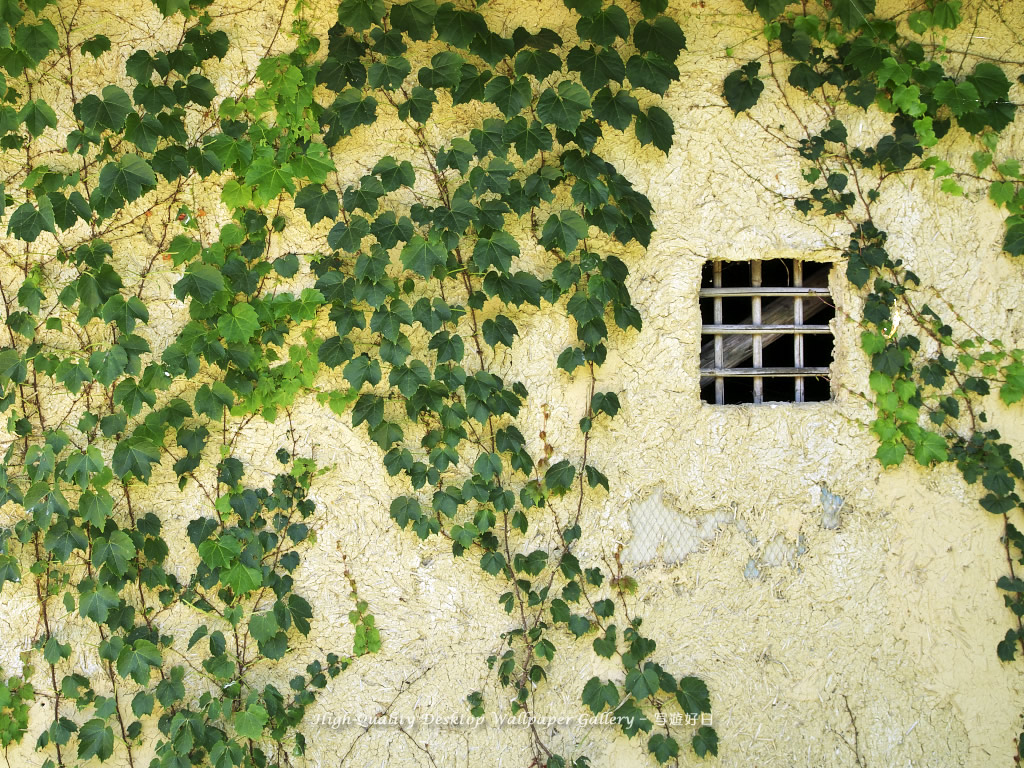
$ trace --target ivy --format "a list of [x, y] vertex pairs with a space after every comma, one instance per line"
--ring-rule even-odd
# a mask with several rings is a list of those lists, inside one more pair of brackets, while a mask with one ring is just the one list
[[[642, 635], [622, 566], [582, 565], [572, 551], [584, 533], [579, 510], [610, 483], [601, 470], [586, 463], [587, 445], [622, 408], [617, 394], [593, 389], [597, 370], [609, 352], [609, 325], [638, 330], [642, 321], [625, 288], [629, 270], [616, 253], [633, 240], [646, 247], [653, 229], [651, 204], [595, 147], [608, 130], [633, 130], [638, 143], [668, 154], [674, 141], [673, 120], [657, 101], [681, 77], [675, 63], [687, 41], [663, 0], [621, 6], [588, 0], [569, 2], [578, 45], [549, 29], [499, 31], [485, 11], [431, 1], [342, 0], [324, 41], [313, 36], [304, 2], [295, 6], [287, 53], [264, 57], [239, 91], [219, 93], [208, 62], [230, 56], [233, 44], [201, 2], [156, 0], [157, 10], [183, 28], [177, 45], [133, 51], [123, 66], [134, 87], [106, 84], [95, 93], [59, 88], [58, 100], [40, 99], [36, 84], [71, 78], [85, 56], [112, 65], [113, 42], [103, 34], [87, 38], [41, 0], [0, 10], [10, 31], [0, 64], [9, 79], [3, 148], [28, 158], [4, 202], [8, 236], [30, 246], [10, 251], [22, 281], [3, 298], [11, 345], [0, 349], [0, 403], [11, 439], [0, 475], [0, 500], [23, 510], [13, 529], [0, 531], [0, 585], [31, 578], [38, 589], [41, 635], [33, 651], [46, 665], [52, 718], [36, 745], [52, 765], [123, 758], [133, 765], [144, 745], [161, 765], [285, 765], [305, 751], [302, 718], [331, 679], [383, 643], [375, 618], [350, 572], [352, 653], [327, 653], [293, 675], [298, 640], [312, 631], [313, 608], [292, 577], [314, 537], [316, 464], [282, 447], [277, 470], [255, 485], [235, 455], [248, 425], [288, 419], [298, 397], [313, 395], [381, 447], [383, 468], [407, 487], [390, 505], [391, 518], [421, 539], [440, 537], [501, 585], [500, 603], [517, 622], [489, 663], [514, 712], [527, 710], [565, 644], [580, 640], [602, 657], [623, 662], [618, 676], [584, 686], [580, 706], [615, 709], [627, 737], [643, 732], [646, 748], [657, 763], [676, 758], [687, 737], [698, 756], [718, 753], [713, 729], [650, 735], [653, 709], [710, 705], [710, 695], [663, 699], [683, 688], [654, 661], [655, 641]], [[552, 444], [533, 456], [518, 420], [530, 393], [496, 364], [533, 310], [554, 306], [573, 320], [579, 340], [556, 363], [592, 384], [581, 404], [584, 452], [551, 462]], [[188, 574], [169, 573], [173, 523], [132, 501], [167, 472], [206, 501], [184, 528], [196, 565]], [[344, 184], [331, 152], [362, 130], [386, 122], [396, 137]], [[23, 736], [32, 687], [12, 677], [0, 691], [0, 733], [5, 747]], [[68, 623], [95, 636], [96, 657], [106, 678], [99, 694], [70, 651]], [[425, 129], [449, 99], [475, 116], [461, 134]], [[163, 612], [185, 609], [201, 621], [188, 639], [168, 633]], [[68, 155], [59, 172], [41, 163], [51, 130]], [[971, 82], [980, 99], [997, 98], [1002, 84], [984, 69]], [[194, 191], [213, 185], [223, 211], [196, 209]], [[43, 399], [68, 395], [72, 408], [58, 423], [50, 419]], [[538, 742], [534, 762], [583, 767]], [[281, 248], [295, 237], [315, 242], [308, 254]], [[129, 225], [145, 233], [145, 246], [120, 236]], [[485, 711], [482, 693], [466, 696], [473, 711]], [[548, 543], [524, 550], [521, 542], [537, 534]], [[176, 322], [155, 329], [168, 307]]]
[[[1005, 63], [985, 60], [968, 51], [963, 62], [954, 63], [933, 44], [937, 30], [957, 29], [963, 21], [959, 2], [929, 2], [909, 15], [906, 26], [878, 15], [873, 0], [846, 0], [804, 5], [799, 16], [785, 0], [745, 0], [746, 7], [763, 17], [766, 53], [735, 68], [723, 81], [723, 96], [734, 114], [755, 110], [768, 82], [785, 93], [787, 86], [800, 89], [822, 109], [827, 125], [790, 138], [805, 166], [803, 177], [809, 188], [793, 201], [799, 212], [842, 218], [849, 227], [850, 240], [843, 252], [847, 278], [863, 297], [861, 348], [870, 362], [869, 391], [861, 395], [873, 405], [876, 417], [868, 427], [878, 439], [876, 457], [883, 467], [898, 466], [911, 458], [922, 467], [954, 462], [967, 484], [978, 485], [978, 503], [987, 513], [1002, 516], [1005, 557], [1010, 573], [997, 580], [1013, 624], [995, 650], [1000, 660], [1010, 662], [1024, 645], [1023, 608], [1016, 570], [1024, 564], [1024, 542], [1014, 521], [1022, 506], [1018, 483], [1024, 478], [1021, 463], [990, 422], [982, 398], [994, 391], [1007, 406], [1023, 399], [1020, 374], [1024, 351], [1008, 348], [1003, 342], [953, 329], [971, 326], [951, 307], [949, 320], [941, 315], [899, 253], [892, 253], [876, 207], [891, 178], [904, 174], [929, 172], [945, 194], [986, 198], [1006, 212], [1002, 247], [1011, 258], [1024, 254], [1020, 198], [1024, 194], [1019, 159], [999, 140], [1018, 112], [1009, 99], [1011, 81]], [[892, 131], [873, 142], [858, 143], [851, 126], [858, 109], [887, 118]], [[970, 168], [957, 167], [959, 154], [950, 151], [956, 140], [972, 148]], [[693, 747], [698, 754], [718, 743], [698, 731]], [[1017, 761], [1024, 755], [1024, 733], [1013, 747]], [[679, 703], [690, 707], [689, 695]]]

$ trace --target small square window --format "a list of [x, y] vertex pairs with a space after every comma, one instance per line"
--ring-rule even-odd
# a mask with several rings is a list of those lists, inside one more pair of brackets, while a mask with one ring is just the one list
[[746, 262], [710, 261], [704, 264], [700, 294], [702, 325], [700, 371], [701, 399], [713, 404], [826, 401], [832, 399], [829, 377], [834, 339], [828, 322], [836, 316], [828, 285], [832, 263], [779, 259]]

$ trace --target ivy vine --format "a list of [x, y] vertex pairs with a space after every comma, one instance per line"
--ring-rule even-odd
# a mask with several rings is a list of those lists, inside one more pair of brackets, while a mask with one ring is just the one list
[[[575, 555], [586, 500], [608, 489], [608, 478], [588, 460], [590, 438], [621, 407], [617, 393], [598, 391], [596, 372], [607, 356], [612, 322], [623, 334], [642, 325], [625, 285], [628, 269], [618, 254], [628, 244], [648, 245], [653, 228], [651, 203], [595, 148], [605, 133], [631, 131], [639, 145], [669, 151], [675, 129], [657, 100], [680, 75], [675, 63], [687, 41], [664, 1], [567, 0], [579, 38], [568, 42], [550, 28], [498, 30], [469, 2], [343, 0], [324, 40], [304, 1], [282, 5], [281, 26], [249, 80], [234, 93], [218, 93], [209, 68], [232, 48], [211, 0], [153, 0], [183, 30], [176, 46], [132, 51], [121, 79], [86, 94], [77, 79], [83, 59], [108, 57], [113, 43], [103, 34], [82, 38], [78, 13], [53, 0], [21, 0], [0, 7], [0, 67], [4, 72], [0, 146], [21, 165], [3, 181], [7, 232], [1, 288], [7, 339], [0, 351], [0, 410], [8, 415], [0, 502], [17, 510], [17, 521], [0, 533], [0, 584], [27, 580], [34, 586], [42, 629], [34, 647], [47, 687], [7, 684], [13, 700], [47, 696], [53, 717], [35, 745], [51, 767], [116, 756], [133, 767], [152, 721], [159, 731], [154, 766], [286, 766], [305, 753], [302, 717], [331, 679], [382, 644], [374, 616], [352, 582], [354, 648], [325, 654], [284, 682], [314, 618], [293, 577], [304, 549], [315, 543], [310, 490], [320, 469], [293, 446], [278, 451], [281, 468], [267, 486], [250, 483], [235, 453], [247, 427], [290, 417], [296, 398], [309, 395], [367, 432], [390, 475], [404, 477], [409, 491], [391, 502], [391, 518], [423, 539], [436, 535], [506, 588], [499, 600], [511, 619], [499, 653], [487, 660], [514, 711], [527, 712], [565, 640], [576, 639], [622, 666], [618, 676], [586, 680], [580, 703], [594, 713], [610, 712], [628, 737], [641, 736], [657, 763], [677, 762], [686, 744], [700, 757], [718, 754], [718, 736], [710, 725], [676, 725], [669, 712], [693, 721], [712, 710], [708, 688], [699, 677], [665, 670], [630, 601], [637, 584], [619, 564], [584, 563]], [[590, 382], [581, 410], [582, 455], [553, 462], [554, 447], [542, 432], [543, 455], [532, 456], [517, 419], [530, 393], [496, 373], [496, 351], [518, 337], [517, 319], [550, 304], [572, 318], [578, 341], [558, 355], [558, 368]], [[173, 531], [140, 500], [141, 488], [169, 469], [182, 489], [197, 488], [206, 506], [184, 531], [199, 565], [184, 579], [167, 571]], [[343, 184], [334, 155], [381, 121], [401, 125], [411, 156], [380, 153], [357, 183]], [[478, 105], [479, 121], [463, 135], [439, 136], [430, 119], [449, 105]], [[585, 767], [588, 757], [552, 744], [534, 728], [532, 765]], [[105, 681], [90, 681], [71, 654], [71, 640], [94, 632]], [[222, 217], [189, 203], [204, 186], [215, 185], [228, 216]], [[0, 716], [11, 741], [25, 732], [21, 705]], [[293, 230], [315, 246], [309, 253], [285, 253], [282, 244]], [[172, 634], [182, 610], [199, 622], [189, 638]], [[166, 328], [167, 278], [180, 321]], [[483, 714], [487, 701], [467, 691], [466, 709]], [[555, 543], [549, 548], [525, 549], [536, 531]], [[131, 226], [142, 232], [145, 246], [124, 237]], [[289, 50], [275, 54], [279, 33]]]
[[[809, 188], [792, 201], [800, 212], [841, 218], [849, 224], [849, 242], [842, 254], [848, 279], [863, 295], [861, 346], [871, 363], [868, 393], [861, 393], [877, 410], [869, 428], [880, 441], [876, 456], [884, 467], [898, 466], [910, 455], [921, 467], [953, 462], [968, 484], [982, 486], [977, 500], [985, 511], [1001, 517], [1007, 572], [996, 582], [1011, 613], [1011, 626], [995, 650], [1002, 662], [1011, 662], [1024, 647], [1024, 583], [1018, 574], [1024, 563], [1024, 534], [1020, 531], [1022, 464], [984, 411], [982, 398], [995, 393], [1006, 407], [1024, 399], [1024, 351], [974, 332], [966, 318], [933, 290], [928, 289], [898, 254], [891, 253], [874, 207], [889, 182], [903, 174], [929, 172], [944, 193], [987, 200], [1006, 212], [1001, 247], [1010, 258], [1024, 256], [1024, 176], [1013, 146], [999, 139], [1021, 108], [1010, 97], [1014, 78], [1024, 84], [1024, 61], [1003, 60], [951, 46], [950, 35], [964, 23], [960, 0], [930, 0], [891, 19], [875, 14], [875, 0], [789, 3], [785, 0], [743, 0], [764, 22], [765, 53], [744, 63], [725, 78], [722, 95], [735, 114], [752, 109], [769, 86], [794, 116], [799, 134], [762, 124], [767, 134], [795, 149], [804, 163], [803, 177]], [[866, 141], [848, 126], [865, 112], [888, 118], [890, 131]], [[948, 152], [954, 141], [974, 143], [970, 167], [960, 167]], [[1024, 756], [1024, 732], [1016, 738], [1013, 752], [1016, 763]], [[816, 106], [819, 115], [810, 118], [799, 106], [801, 98]]]

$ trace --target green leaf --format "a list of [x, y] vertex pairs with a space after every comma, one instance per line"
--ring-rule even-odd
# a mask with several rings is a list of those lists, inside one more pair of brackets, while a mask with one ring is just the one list
[[933, 462], [944, 462], [948, 460], [947, 442], [945, 438], [933, 432], [925, 431], [916, 442], [914, 449], [914, 455], [919, 464], [926, 466]]
[[585, 16], [577, 23], [577, 33], [581, 39], [589, 40], [599, 45], [612, 45], [617, 38], [627, 39], [630, 31], [630, 22], [624, 10], [616, 5], [610, 5], [594, 14]]
[[671, 117], [659, 107], [651, 106], [646, 113], [641, 111], [637, 116], [635, 129], [637, 138], [641, 145], [653, 144], [659, 149], [667, 154], [672, 145], [672, 138], [674, 134], [674, 126]]
[[114, 738], [112, 729], [106, 725], [104, 720], [94, 718], [83, 724], [78, 733], [78, 746], [77, 757], [81, 760], [87, 760], [94, 757], [103, 762], [112, 756]]
[[294, 199], [294, 204], [296, 208], [304, 210], [308, 222], [313, 226], [325, 218], [335, 220], [339, 212], [339, 201], [335, 191], [326, 188], [321, 184], [311, 184], [302, 188], [296, 195]]
[[233, 536], [227, 535], [201, 541], [198, 547], [198, 552], [204, 563], [211, 568], [229, 568], [241, 553], [241, 542]]
[[975, 85], [968, 81], [957, 83], [951, 80], [944, 80], [933, 89], [932, 94], [937, 101], [948, 106], [953, 114], [958, 117], [978, 109], [980, 105], [979, 93]]
[[659, 764], [663, 764], [669, 760], [678, 757], [679, 751], [677, 742], [672, 738], [660, 733], [656, 733], [648, 740], [648, 751], [654, 755]]
[[984, 103], [1001, 102], [1007, 100], [1009, 96], [1010, 83], [1003, 70], [997, 65], [987, 62], [977, 64], [972, 74], [967, 79], [975, 88], [979, 98]]
[[560, 71], [562, 67], [562, 62], [559, 56], [553, 52], [539, 50], [532, 48], [526, 48], [518, 53], [514, 62], [514, 70], [517, 75], [533, 75], [539, 82], [555, 71]]
[[406, 3], [392, 7], [389, 19], [394, 29], [407, 33], [412, 40], [429, 41], [434, 28], [434, 20], [437, 10], [435, 0], [413, 0]]
[[729, 74], [724, 81], [723, 91], [727, 104], [735, 114], [750, 108], [756, 104], [760, 95], [764, 89], [764, 85], [758, 78], [760, 63], [755, 61], [747, 64]]
[[40, 196], [37, 201], [38, 207], [29, 202], [25, 202], [10, 215], [8, 226], [8, 235], [12, 235], [25, 242], [34, 242], [42, 231], [55, 232], [55, 225], [54, 214], [51, 201], [47, 196]]
[[647, 663], [642, 671], [638, 668], [630, 669], [626, 676], [624, 686], [637, 700], [641, 701], [657, 693], [660, 687], [660, 683], [657, 672], [651, 664]]
[[[234, 720], [235, 729], [240, 736], [248, 739], [257, 740], [261, 738], [263, 730], [269, 719], [268, 711], [260, 704], [255, 701], [245, 709], [236, 713]], [[383, 7], [381, 0], [375, 0], [380, 2]]]
[[343, 0], [338, 8], [338, 20], [340, 24], [350, 27], [356, 32], [360, 32], [380, 22], [385, 12], [385, 5], [383, 0]]
[[529, 103], [532, 91], [528, 80], [524, 77], [519, 77], [513, 81], [503, 75], [490, 79], [484, 88], [484, 101], [495, 104], [508, 119], [516, 115]]
[[552, 494], [556, 496], [560, 496], [565, 494], [570, 489], [575, 477], [576, 470], [567, 460], [563, 460], [553, 465], [546, 471], [544, 479], [545, 485]]
[[41, 135], [46, 128], [56, 128], [57, 123], [55, 111], [44, 101], [39, 99], [32, 101], [28, 101], [17, 116], [18, 121], [24, 123], [30, 134], [34, 137]]
[[572, 253], [576, 248], [580, 240], [586, 237], [588, 233], [588, 226], [581, 216], [574, 211], [566, 209], [555, 215], [549, 216], [545, 222], [539, 243], [546, 248], [558, 248], [565, 254]]
[[217, 293], [226, 288], [222, 273], [213, 266], [206, 264], [193, 263], [187, 267], [183, 276], [174, 286], [174, 292], [179, 301], [184, 301], [185, 297], [189, 296], [203, 304], [209, 303]]
[[548, 88], [541, 95], [536, 106], [538, 117], [545, 123], [553, 124], [570, 133], [574, 132], [582, 120], [583, 112], [590, 109], [591, 103], [589, 94], [583, 87], [570, 81], [563, 81], [558, 84], [557, 92], [554, 88]]
[[716, 732], [711, 726], [701, 726], [693, 737], [692, 742], [692, 746], [697, 756], [702, 758], [709, 754], [716, 757], [718, 754], [718, 737]]
[[251, 616], [248, 624], [250, 633], [257, 641], [262, 643], [270, 639], [276, 635], [279, 628], [274, 612], [270, 611], [263, 613], [255, 613]]
[[594, 115], [599, 119], [607, 123], [617, 130], [625, 130], [640, 110], [637, 99], [630, 94], [628, 89], [620, 88], [613, 94], [609, 87], [604, 87], [595, 94], [593, 102]]
[[103, 35], [96, 35], [80, 43], [83, 54], [88, 54], [95, 58], [99, 58], [99, 56], [111, 49], [110, 39]]
[[217, 323], [218, 330], [224, 339], [229, 342], [247, 342], [260, 327], [259, 319], [254, 308], [249, 303], [239, 303], [232, 306], [230, 313], [222, 314]]
[[645, 21], [638, 22], [634, 29], [633, 37], [635, 46], [640, 53], [651, 52], [658, 54], [667, 62], [674, 62], [686, 45], [685, 35], [676, 21], [666, 16], [659, 16], [651, 22]]
[[125, 644], [118, 655], [116, 664], [118, 673], [123, 677], [130, 677], [136, 682], [144, 686], [150, 681], [150, 667], [160, 667], [162, 660], [161, 654], [158, 647], [151, 642], [141, 638], [134, 641], [131, 646]]
[[392, 91], [400, 88], [405, 78], [411, 73], [411, 66], [406, 58], [395, 56], [390, 56], [371, 65], [368, 74], [368, 82], [371, 87]]
[[619, 691], [613, 682], [602, 683], [596, 676], [591, 678], [585, 685], [582, 694], [582, 703], [588, 707], [594, 714], [598, 714], [607, 707], [614, 710], [619, 702]]
[[900, 465], [906, 453], [906, 448], [902, 442], [891, 441], [881, 443], [876, 453], [876, 457], [882, 463], [883, 467]]
[[27, 55], [34, 65], [39, 63], [52, 51], [58, 47], [59, 43], [57, 31], [49, 20], [44, 20], [35, 25], [23, 24], [16, 26], [15, 39], [18, 47]]
[[380, 177], [382, 186], [385, 192], [391, 192], [403, 187], [412, 187], [415, 182], [415, 174], [411, 163], [407, 161], [398, 162], [392, 157], [386, 156], [379, 159], [372, 169], [371, 173]]
[[679, 73], [675, 65], [655, 53], [644, 53], [632, 56], [626, 63], [626, 75], [633, 87], [642, 87], [656, 94], [664, 95], [667, 91], [671, 82], [679, 78]]
[[116, 192], [127, 202], [131, 202], [141, 196], [145, 190], [154, 188], [156, 184], [156, 179], [152, 168], [139, 156], [132, 154], [126, 154], [118, 161], [109, 163], [102, 168], [98, 184], [98, 191], [105, 196], [110, 196], [112, 192]]
[[248, 566], [239, 561], [234, 563], [229, 569], [221, 574], [221, 581], [232, 588], [237, 595], [244, 595], [257, 589], [262, 583], [262, 574], [260, 570]]
[[119, 442], [114, 450], [112, 458], [112, 468], [116, 475], [122, 478], [132, 475], [144, 482], [148, 482], [152, 472], [152, 465], [160, 461], [160, 450], [146, 438], [133, 436]]
[[1019, 256], [1024, 255], [1024, 215], [1016, 215], [1010, 217], [1007, 221], [1006, 231], [1003, 243], [1003, 250], [1013, 256]]
[[356, 390], [368, 381], [373, 387], [381, 380], [380, 362], [375, 359], [371, 360], [367, 354], [363, 353], [353, 359], [345, 366], [344, 377]]
[[711, 711], [709, 692], [706, 683], [698, 678], [690, 676], [680, 679], [678, 687], [675, 694], [680, 707], [683, 712], [694, 716]]
[[512, 259], [520, 254], [520, 248], [518, 242], [508, 233], [504, 231], [494, 232], [490, 237], [482, 237], [478, 239], [473, 251], [473, 261], [481, 272], [492, 266], [505, 273], [509, 272], [512, 263]]
[[847, 30], [855, 30], [868, 24], [870, 14], [874, 13], [875, 7], [875, 0], [833, 0], [832, 7], [832, 12], [834, 16], [838, 17]]
[[576, 46], [568, 53], [567, 62], [569, 69], [579, 72], [582, 83], [592, 92], [607, 85], [611, 81], [621, 84], [626, 74], [625, 65], [617, 52], [612, 48], [603, 49], [596, 47], [583, 48]]
[[433, 239], [427, 240], [416, 234], [401, 251], [401, 260], [404, 267], [426, 278], [430, 277], [436, 267], [443, 266], [447, 260], [447, 251], [441, 243]]
[[76, 107], [75, 113], [87, 128], [99, 128], [117, 132], [122, 129], [129, 114], [133, 113], [132, 103], [127, 93], [117, 85], [108, 85], [102, 89], [102, 99], [93, 94], [87, 95]]

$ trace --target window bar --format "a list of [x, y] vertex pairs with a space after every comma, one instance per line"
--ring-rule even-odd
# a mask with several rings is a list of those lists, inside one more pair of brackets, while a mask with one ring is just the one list
[[[753, 347], [753, 369], [763, 368], [763, 338], [760, 333], [756, 333], [752, 335]], [[751, 264], [751, 286], [756, 289], [761, 287], [762, 277], [762, 264], [760, 260], [753, 260]], [[761, 310], [761, 295], [756, 295], [751, 298], [752, 304], [752, 324], [759, 327], [762, 321]], [[753, 382], [753, 403], [758, 404], [763, 403], [763, 380], [761, 376], [755, 375]]]
[[[794, 334], [794, 366], [799, 369], [804, 368], [804, 336], [797, 330]], [[794, 327], [798, 330], [803, 324], [803, 301], [801, 297], [794, 297]], [[793, 260], [793, 287], [801, 287], [803, 282], [802, 262], [798, 260]], [[805, 389], [804, 389], [804, 376], [795, 376], [795, 402], [800, 403], [804, 402]]]
[[[725, 367], [724, 360], [724, 353], [723, 338], [721, 334], [716, 333], [714, 337], [715, 355], [715, 368], [719, 370]], [[723, 300], [721, 296], [715, 296], [713, 300], [713, 321], [716, 326], [721, 326], [723, 322]], [[715, 394], [716, 404], [724, 404], [725, 395], [724, 390], [724, 378], [716, 375], [715, 382]], [[714, 261], [713, 266], [713, 286], [719, 289], [722, 285], [722, 261]]]

